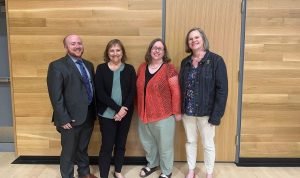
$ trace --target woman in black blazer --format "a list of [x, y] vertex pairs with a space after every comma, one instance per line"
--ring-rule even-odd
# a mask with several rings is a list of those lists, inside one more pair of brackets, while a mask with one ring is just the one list
[[124, 178], [121, 171], [124, 160], [126, 142], [129, 129], [134, 108], [134, 99], [136, 92], [136, 74], [133, 66], [125, 63], [127, 58], [124, 46], [121, 41], [117, 39], [109, 40], [104, 53], [104, 59], [105, 63], [97, 65], [97, 68], [95, 78], [95, 83], [97, 102], [97, 110], [99, 118], [100, 127], [100, 131], [102, 135], [102, 143], [99, 155], [99, 162], [100, 178], [108, 178], [112, 152], [114, 150], [114, 158], [115, 170], [113, 174], [114, 178]]

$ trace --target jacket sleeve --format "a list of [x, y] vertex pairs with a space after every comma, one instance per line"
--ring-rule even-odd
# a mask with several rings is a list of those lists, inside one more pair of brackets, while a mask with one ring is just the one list
[[106, 74], [105, 76], [105, 72], [103, 72], [104, 68], [101, 68], [100, 65], [99, 65], [96, 70], [95, 79], [95, 88], [96, 92], [97, 102], [99, 102], [102, 104], [107, 105], [105, 106], [109, 107], [117, 112], [121, 109], [121, 106], [115, 103], [113, 100], [105, 90], [105, 86], [104, 85], [106, 84], [104, 80], [105, 80]]
[[130, 84], [128, 84], [130, 88], [129, 89], [129, 93], [126, 99], [125, 98], [124, 106], [128, 108], [133, 105], [135, 96], [136, 94], [136, 73], [134, 68], [132, 67], [134, 66], [128, 65], [129, 71]]
[[215, 82], [215, 97], [212, 114], [211, 115], [208, 122], [214, 125], [219, 125], [221, 121], [222, 116], [223, 116], [225, 111], [228, 93], [228, 83], [226, 66], [223, 59], [221, 58], [219, 58], [216, 64], [215, 72], [216, 76]]
[[47, 83], [48, 91], [54, 114], [53, 118], [56, 126], [62, 126], [72, 121], [71, 117], [69, 114], [65, 105], [63, 90], [64, 79], [62, 74], [60, 70], [57, 69], [53, 63], [52, 62], [49, 66], [48, 70], [47, 79]]

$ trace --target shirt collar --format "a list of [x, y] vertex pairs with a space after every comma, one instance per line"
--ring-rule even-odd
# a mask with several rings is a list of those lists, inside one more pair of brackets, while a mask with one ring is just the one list
[[72, 60], [75, 64], [77, 62], [75, 61], [82, 60], [82, 58], [77, 58], [72, 56], [68, 54], [68, 55]]
[[[206, 50], [206, 53], [203, 58], [200, 62], [203, 64], [208, 60], [208, 58], [209, 50]], [[187, 62], [190, 64], [192, 64], [192, 54], [187, 58], [189, 58]]]

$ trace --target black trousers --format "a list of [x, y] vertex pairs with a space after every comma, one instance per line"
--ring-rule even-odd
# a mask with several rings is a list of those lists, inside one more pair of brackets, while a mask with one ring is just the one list
[[100, 177], [103, 178], [108, 178], [112, 154], [112, 151], [114, 151], [114, 160], [115, 172], [121, 172], [122, 167], [124, 160], [125, 150], [127, 138], [130, 126], [132, 114], [128, 114], [120, 121], [115, 121], [111, 119], [100, 117], [99, 121], [100, 125], [100, 131], [102, 135], [102, 141], [101, 148], [99, 154], [99, 165]]
[[62, 178], [74, 178], [74, 164], [77, 164], [78, 168], [77, 170], [80, 177], [90, 174], [89, 163], [89, 159], [87, 151], [88, 151], [88, 147], [92, 133], [94, 125], [94, 120], [93, 115], [91, 118], [91, 112], [89, 111], [86, 121], [81, 125], [75, 126], [71, 129], [64, 129], [61, 127], [57, 127], [57, 129], [61, 135], [61, 143], [62, 149], [60, 157], [60, 170]]

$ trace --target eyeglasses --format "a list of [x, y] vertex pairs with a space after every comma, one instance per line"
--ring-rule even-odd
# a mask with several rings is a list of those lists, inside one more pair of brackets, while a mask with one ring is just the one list
[[151, 50], [153, 51], [157, 51], [160, 52], [164, 50], [163, 48], [154, 47], [153, 46]]

